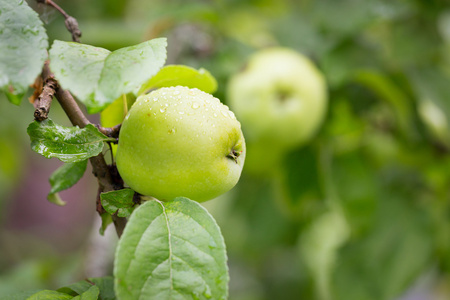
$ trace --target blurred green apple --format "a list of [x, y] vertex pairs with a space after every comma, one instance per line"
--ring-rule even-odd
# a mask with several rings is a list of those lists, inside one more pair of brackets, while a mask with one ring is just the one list
[[160, 89], [139, 97], [125, 118], [121, 128], [116, 158], [117, 167], [121, 176], [130, 187], [141, 194], [155, 197], [161, 200], [170, 200], [180, 195], [201, 202], [214, 198], [231, 189], [237, 182], [241, 173], [246, 153], [245, 143], [240, 124], [233, 113], [215, 97], [199, 90], [178, 86]]
[[277, 47], [262, 50], [251, 56], [245, 69], [231, 78], [229, 83], [227, 92], [228, 102], [240, 121], [249, 147], [247, 167], [271, 167], [284, 153], [305, 143], [316, 133], [324, 118], [327, 107], [327, 97], [326, 84], [323, 76], [311, 61], [300, 53], [290, 49]]

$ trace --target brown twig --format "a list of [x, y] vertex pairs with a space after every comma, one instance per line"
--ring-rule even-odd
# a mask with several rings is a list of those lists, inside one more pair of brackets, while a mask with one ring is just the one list
[[54, 77], [44, 71], [42, 75], [42, 79], [44, 83], [42, 91], [36, 99], [35, 99], [33, 104], [35, 108], [34, 117], [36, 121], [42, 121], [48, 118], [48, 112], [49, 114], [51, 104], [57, 88], [57, 83]]
[[72, 35], [72, 40], [75, 42], [80, 42], [80, 38], [82, 34], [79, 28], [79, 26], [77, 20], [71, 16], [66, 13], [61, 7], [51, 0], [35, 0], [39, 3], [42, 3], [52, 7], [56, 9], [58, 11], [64, 16], [65, 20], [65, 25], [67, 29]]

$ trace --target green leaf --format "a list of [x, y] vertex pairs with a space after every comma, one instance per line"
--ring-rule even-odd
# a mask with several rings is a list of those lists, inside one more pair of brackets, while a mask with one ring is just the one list
[[94, 283], [99, 289], [100, 290], [99, 299], [104, 300], [114, 300], [116, 299], [114, 289], [114, 278], [111, 276], [107, 276], [105, 277], [93, 278], [89, 278], [90, 281]]
[[131, 189], [123, 189], [104, 193], [100, 193], [101, 202], [105, 210], [111, 215], [117, 213], [117, 217], [127, 217], [131, 214], [134, 209], [135, 204], [133, 201], [133, 197], [135, 192]]
[[189, 87], [190, 88], [197, 88], [207, 93], [214, 93], [217, 89], [217, 81], [208, 71], [202, 68], [198, 70], [184, 65], [168, 65], [161, 69], [157, 74], [144, 84], [142, 86], [139, 91], [139, 94], [142, 94], [153, 88], [167, 87], [180, 85]]
[[160, 300], [171, 299], [226, 299], [228, 294], [228, 273], [226, 252], [224, 241], [216, 222], [208, 212], [199, 204], [186, 198], [177, 198], [169, 202], [161, 202], [157, 200], [151, 200], [146, 202], [134, 211], [130, 218], [117, 247], [114, 270], [116, 295], [120, 299], [156, 299]]
[[61, 300], [72, 299], [74, 298], [70, 295], [63, 293], [55, 291], [49, 290], [43, 290], [25, 299], [28, 300]]
[[92, 287], [92, 284], [86, 281], [87, 280], [83, 280], [76, 283], [60, 288], [56, 291], [74, 296], [80, 295], [87, 291], [88, 289]]
[[87, 160], [71, 163], [67, 163], [59, 168], [50, 176], [49, 181], [52, 188], [50, 192], [47, 197], [48, 200], [58, 205], [66, 205], [58, 196], [58, 192], [69, 188], [75, 184], [80, 180], [84, 173], [86, 169], [87, 165]]
[[136, 93], [142, 84], [158, 72], [165, 62], [167, 42], [165, 38], [158, 38], [136, 45], [124, 48], [111, 52], [105, 49], [71, 42], [55, 41], [50, 50], [51, 68], [62, 87], [71, 91], [79, 100], [85, 104], [89, 113], [97, 113], [101, 111], [121, 95], [129, 93]]
[[100, 292], [98, 287], [94, 285], [93, 284], [90, 288], [85, 291], [77, 296], [72, 299], [74, 300], [97, 300]]
[[100, 229], [99, 228], [99, 233], [103, 236], [107, 227], [113, 222], [111, 215], [111, 214], [104, 212], [106, 213], [102, 213], [101, 216], [102, 223]]
[[113, 286], [113, 278], [109, 276], [107, 277], [91, 278], [84, 280], [78, 282], [61, 288], [56, 291], [70, 295], [74, 297], [73, 299], [87, 300], [91, 299], [94, 300], [98, 299], [107, 300], [114, 300], [115, 298]]
[[64, 162], [77, 162], [82, 161], [99, 154], [103, 148], [103, 142], [111, 140], [98, 131], [96, 127], [90, 124], [81, 129], [77, 126], [73, 127], [66, 127], [55, 124], [52, 120], [48, 119], [41, 122], [35, 121], [29, 125], [27, 131], [31, 140], [31, 149], [47, 158], [55, 157]]
[[[112, 127], [117, 125], [121, 123], [125, 117], [126, 113], [125, 112], [125, 101], [123, 96], [121, 96], [115, 100], [100, 113], [100, 122], [103, 127]], [[135, 102], [136, 98], [133, 94], [126, 95], [127, 112], [132, 105]]]
[[22, 96], [27, 90], [29, 85], [32, 84], [41, 71], [42, 67], [47, 56], [47, 52], [48, 42], [44, 27], [37, 13], [28, 6], [26, 1], [20, 0], [0, 1], [0, 89], [4, 91], [11, 102], [18, 105], [21, 101]]

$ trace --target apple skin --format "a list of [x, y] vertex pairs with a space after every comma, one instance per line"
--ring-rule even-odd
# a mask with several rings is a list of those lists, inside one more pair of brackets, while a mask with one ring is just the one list
[[298, 147], [310, 140], [317, 131], [324, 119], [327, 108], [327, 88], [323, 75], [308, 58], [289, 48], [274, 47], [261, 50], [251, 56], [245, 69], [231, 78], [227, 88], [228, 103], [240, 121], [248, 144], [248, 160], [245, 168], [257, 169], [257, 171], [270, 170], [276, 163], [281, 161], [281, 157], [288, 151]]
[[133, 105], [124, 120], [120, 132], [116, 160], [118, 170], [125, 182], [134, 190], [141, 194], [154, 197], [161, 200], [169, 200], [181, 196], [200, 202], [212, 199], [230, 190], [238, 182], [243, 166], [246, 153], [245, 143], [240, 124], [233, 113], [215, 97], [199, 90], [179, 86], [175, 87], [163, 88], [139, 97]]

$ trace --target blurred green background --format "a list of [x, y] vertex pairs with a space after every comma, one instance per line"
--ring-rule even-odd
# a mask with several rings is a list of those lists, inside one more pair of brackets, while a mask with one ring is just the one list
[[[218, 80], [219, 88], [215, 95], [227, 104], [226, 87], [230, 77], [241, 70], [252, 53], [269, 46], [291, 47], [311, 58], [326, 77], [330, 102], [325, 121], [317, 135], [305, 145], [287, 154], [279, 167], [269, 174], [250, 174], [245, 171], [237, 187], [225, 195], [204, 204], [219, 223], [227, 245], [231, 280], [229, 300], [297, 299], [340, 300], [438, 300], [450, 298], [450, 99], [450, 2], [442, 0], [230, 0], [226, 1], [124, 0], [72, 1], [62, 0], [56, 2], [79, 21], [83, 43], [113, 50], [157, 37], [168, 37], [168, 62], [208, 69]], [[30, 150], [26, 127], [33, 119], [33, 107], [25, 100], [20, 107], [12, 106], [1, 94], [0, 112], [0, 296], [22, 289], [57, 288], [85, 277], [111, 274], [114, 228], [108, 228], [106, 238], [98, 235], [99, 218], [95, 212], [96, 181], [89, 170], [76, 186], [60, 194], [69, 203], [64, 207], [56, 207], [45, 199], [49, 190], [48, 177], [61, 163], [43, 158]], [[51, 39], [71, 40], [61, 17], [53, 9], [28, 2], [39, 12]], [[55, 103], [49, 116], [59, 124], [70, 125], [60, 107]], [[90, 116], [91, 120], [98, 123], [98, 116]]]

